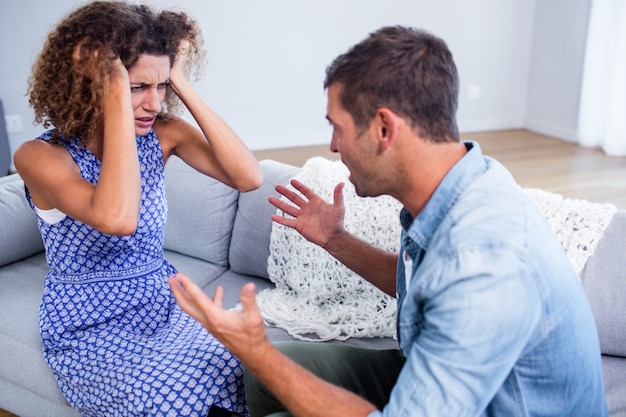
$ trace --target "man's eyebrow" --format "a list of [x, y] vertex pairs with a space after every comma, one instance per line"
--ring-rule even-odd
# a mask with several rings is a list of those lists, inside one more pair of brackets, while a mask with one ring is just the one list
[[326, 114], [325, 118], [331, 125], [335, 125], [334, 124], [331, 118], [327, 115]]

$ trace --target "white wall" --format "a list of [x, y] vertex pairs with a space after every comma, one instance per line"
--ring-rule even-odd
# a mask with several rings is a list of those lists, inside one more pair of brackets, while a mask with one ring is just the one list
[[[210, 62], [203, 81], [197, 85], [198, 91], [234, 128], [251, 149], [258, 149], [328, 143], [330, 131], [324, 118], [326, 101], [322, 85], [326, 66], [339, 54], [382, 25], [401, 24], [422, 27], [444, 38], [455, 56], [461, 79], [461, 92], [458, 116], [461, 132], [522, 127], [527, 119], [527, 105], [531, 76], [541, 76], [531, 70], [531, 63], [544, 58], [530, 50], [542, 40], [533, 39], [533, 26], [542, 3], [555, 0], [386, 0], [320, 0], [310, 1], [274, 0], [203, 1], [197, 0], [152, 0], [155, 5], [181, 7], [195, 16], [202, 26]], [[23, 122], [23, 132], [9, 134], [13, 151], [23, 141], [39, 134], [43, 128], [31, 125], [32, 115], [24, 95], [30, 67], [48, 31], [61, 16], [82, 2], [74, 0], [24, 0], [16, 2], [0, 0], [0, 50], [5, 59], [0, 68], [0, 93], [7, 115], [20, 115]], [[479, 99], [468, 100], [469, 86], [479, 86]], [[568, 0], [560, 0], [566, 9]]]
[[575, 141], [576, 134], [586, 39], [591, 0], [538, 0], [536, 8], [534, 36], [532, 45], [531, 70], [529, 75], [528, 94], [524, 126], [532, 130], [570, 141]]

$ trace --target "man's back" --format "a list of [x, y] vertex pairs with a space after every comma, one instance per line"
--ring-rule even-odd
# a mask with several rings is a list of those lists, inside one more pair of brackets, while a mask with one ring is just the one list
[[[385, 413], [391, 415], [398, 411], [396, 401], [409, 384], [415, 387], [415, 406], [427, 416], [435, 412], [441, 415], [475, 415], [483, 411], [486, 416], [537, 415], [566, 416], [603, 416], [607, 414], [603, 388], [599, 346], [594, 320], [580, 283], [547, 222], [500, 164], [482, 156], [476, 146], [452, 169], [420, 215], [411, 223], [407, 220], [403, 248], [411, 259], [399, 264], [399, 339], [407, 361]], [[413, 271], [411, 278], [406, 276], [406, 269]]]

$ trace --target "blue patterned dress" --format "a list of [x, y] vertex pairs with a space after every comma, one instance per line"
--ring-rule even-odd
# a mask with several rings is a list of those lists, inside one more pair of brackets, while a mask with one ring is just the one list
[[[129, 236], [114, 236], [105, 234], [69, 217], [51, 226], [38, 218], [50, 270], [47, 274], [39, 316], [45, 358], [53, 370], [60, 388], [70, 404], [86, 416], [206, 416], [211, 403], [247, 416], [243, 387], [241, 364], [196, 321], [178, 307], [166, 280], [177, 270], [163, 258], [164, 227], [167, 216], [167, 203], [164, 188], [164, 167], [162, 150], [155, 134], [151, 133], [136, 138], [141, 170], [142, 196], [137, 231]], [[78, 164], [83, 178], [92, 183], [98, 183], [101, 162], [77, 140], [73, 140], [64, 145]], [[51, 132], [47, 131], [39, 139], [51, 141]]]

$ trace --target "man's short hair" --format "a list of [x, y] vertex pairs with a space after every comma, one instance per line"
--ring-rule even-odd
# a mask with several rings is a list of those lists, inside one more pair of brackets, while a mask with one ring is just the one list
[[341, 84], [340, 100], [342, 105], [352, 116], [359, 132], [363, 133], [379, 108], [386, 107], [409, 121], [414, 130], [425, 139], [437, 142], [458, 141], [459, 137], [456, 121], [456, 115], [458, 99], [458, 74], [451, 53], [443, 40], [423, 30], [400, 26], [382, 27], [368, 36], [368, 37], [334, 60], [327, 69], [324, 84], [325, 89], [336, 83]]

